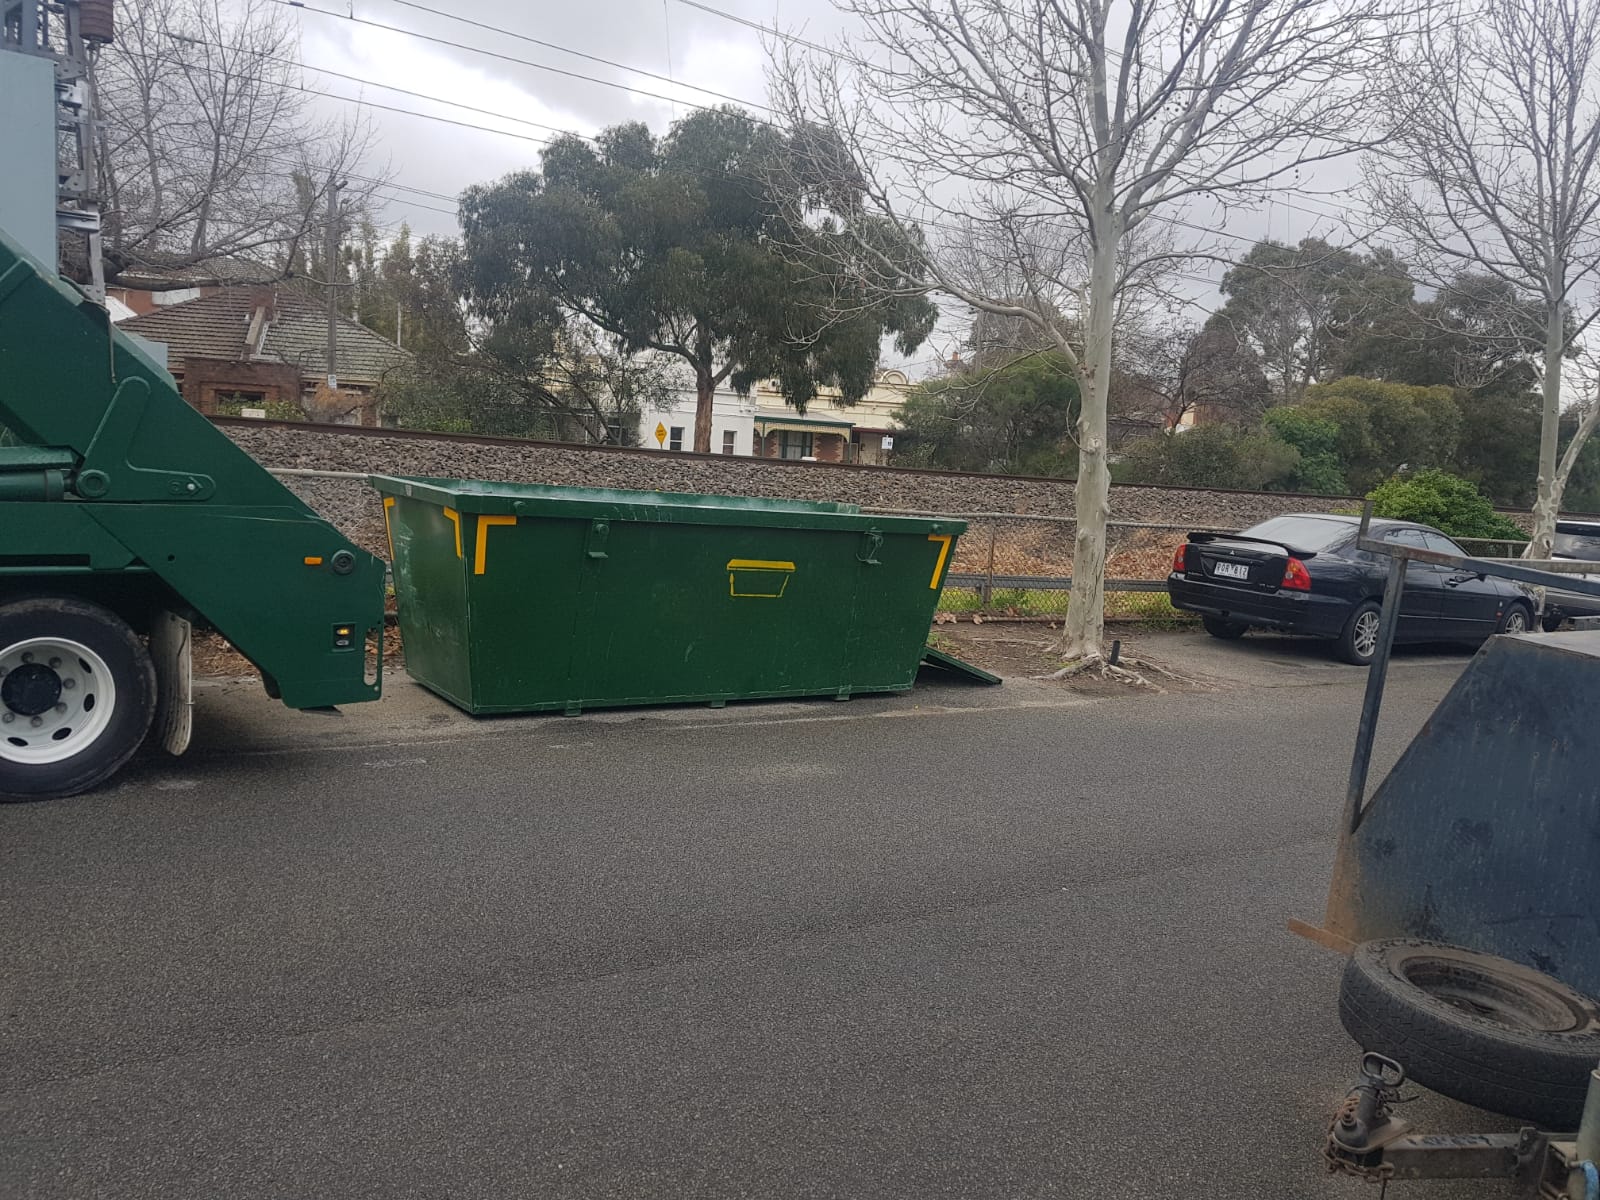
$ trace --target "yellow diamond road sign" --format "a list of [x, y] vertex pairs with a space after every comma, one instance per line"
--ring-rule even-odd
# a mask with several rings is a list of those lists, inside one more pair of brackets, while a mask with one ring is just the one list
[[664, 424], [658, 422], [654, 432], [658, 443], [663, 446], [667, 437], [668, 431]]

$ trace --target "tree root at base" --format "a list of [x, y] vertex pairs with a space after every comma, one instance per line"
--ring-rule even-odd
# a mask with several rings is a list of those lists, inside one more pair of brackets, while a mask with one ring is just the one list
[[1091, 675], [1104, 680], [1116, 680], [1136, 686], [1149, 688], [1163, 695], [1167, 690], [1146, 676], [1146, 672], [1177, 683], [1192, 685], [1199, 685], [1197, 681], [1181, 675], [1158, 663], [1123, 654], [1114, 665], [1104, 654], [1090, 654], [1067, 662], [1058, 670], [1050, 674], [1034, 677], [1041, 680], [1058, 681], [1084, 675]]

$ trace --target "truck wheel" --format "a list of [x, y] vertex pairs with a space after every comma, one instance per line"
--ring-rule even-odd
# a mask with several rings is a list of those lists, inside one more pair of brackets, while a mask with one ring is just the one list
[[1600, 1004], [1544, 974], [1502, 958], [1436, 942], [1402, 938], [1359, 945], [1345, 969], [1339, 999], [1340, 1021], [1362, 1049], [1395, 1058], [1418, 1083], [1452, 1098], [1561, 1132], [1576, 1130], [1593, 1068], [1600, 1059]]
[[1541, 619], [1541, 628], [1548, 633], [1554, 633], [1561, 627], [1565, 619], [1564, 614], [1558, 611], [1546, 610]]
[[32, 598], [0, 606], [0, 794], [9, 798], [50, 798], [78, 794], [107, 779], [135, 753], [148, 731], [156, 701], [156, 677], [150, 657], [134, 632], [116, 615], [96, 605], [69, 598]]

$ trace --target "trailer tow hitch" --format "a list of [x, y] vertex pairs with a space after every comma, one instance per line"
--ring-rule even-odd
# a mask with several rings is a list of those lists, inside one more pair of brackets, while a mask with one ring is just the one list
[[1547, 1200], [1586, 1200], [1586, 1163], [1579, 1157], [1573, 1135], [1552, 1134], [1527, 1126], [1514, 1133], [1413, 1134], [1408, 1123], [1392, 1116], [1391, 1105], [1406, 1102], [1399, 1094], [1407, 1079], [1402, 1064], [1379, 1054], [1363, 1054], [1360, 1078], [1334, 1115], [1323, 1150], [1329, 1172], [1353, 1175], [1386, 1186], [1390, 1180], [1452, 1179], [1502, 1179], [1519, 1185], [1515, 1194]]

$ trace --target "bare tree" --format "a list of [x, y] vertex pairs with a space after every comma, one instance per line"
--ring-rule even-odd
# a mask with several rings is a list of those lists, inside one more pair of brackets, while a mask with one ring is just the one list
[[[1404, 236], [1417, 269], [1443, 282], [1465, 267], [1504, 283], [1508, 305], [1520, 304], [1519, 291], [1535, 296], [1544, 317], [1541, 374], [1543, 408], [1534, 528], [1527, 555], [1548, 558], [1564, 489], [1575, 454], [1557, 461], [1563, 362], [1600, 312], [1600, 67], [1600, 3], [1595, 0], [1463, 0], [1396, 54], [1388, 77], [1397, 82], [1387, 97], [1398, 135], [1370, 164], [1369, 183], [1377, 216]], [[1512, 331], [1527, 315], [1509, 306], [1500, 325]]]
[[1155, 432], [1177, 428], [1192, 414], [1196, 422], [1257, 423], [1272, 401], [1267, 378], [1253, 350], [1225, 323], [1215, 321], [1200, 329], [1185, 325], [1167, 325], [1131, 331], [1119, 340], [1110, 399], [1111, 422]]
[[[205, 279], [207, 266], [220, 259], [245, 260], [261, 268], [242, 277], [236, 271], [218, 282], [268, 282], [287, 275], [302, 241], [323, 229], [326, 188], [360, 166], [373, 144], [371, 124], [317, 119], [301, 86], [294, 26], [282, 7], [256, 0], [235, 7], [220, 0], [120, 0], [118, 41], [103, 48], [93, 68], [100, 110], [98, 168], [107, 198], [104, 249], [107, 282], [138, 276], [142, 286], [161, 286], [161, 276], [182, 276], [168, 285], [183, 288]], [[369, 168], [365, 181], [347, 180], [343, 196], [346, 213], [363, 207], [377, 182]]]
[[[863, 190], [865, 207], [896, 220], [937, 288], [977, 310], [1036, 323], [1073, 367], [1084, 399], [1078, 426], [1077, 525], [1071, 603], [1058, 648], [1070, 670], [1103, 666], [1103, 588], [1109, 496], [1107, 405], [1118, 313], [1149, 277], [1186, 254], [1166, 248], [1187, 218], [1214, 229], [1221, 205], [1250, 201], [1283, 176], [1367, 142], [1362, 69], [1394, 31], [1397, 0], [1016, 0], [837, 0], [861, 25], [854, 45], [829, 57], [779, 50], [772, 75], [777, 105], [793, 128], [816, 130], [818, 170]], [[1083, 339], [1077, 346], [1041, 313], [1083, 311]]]

